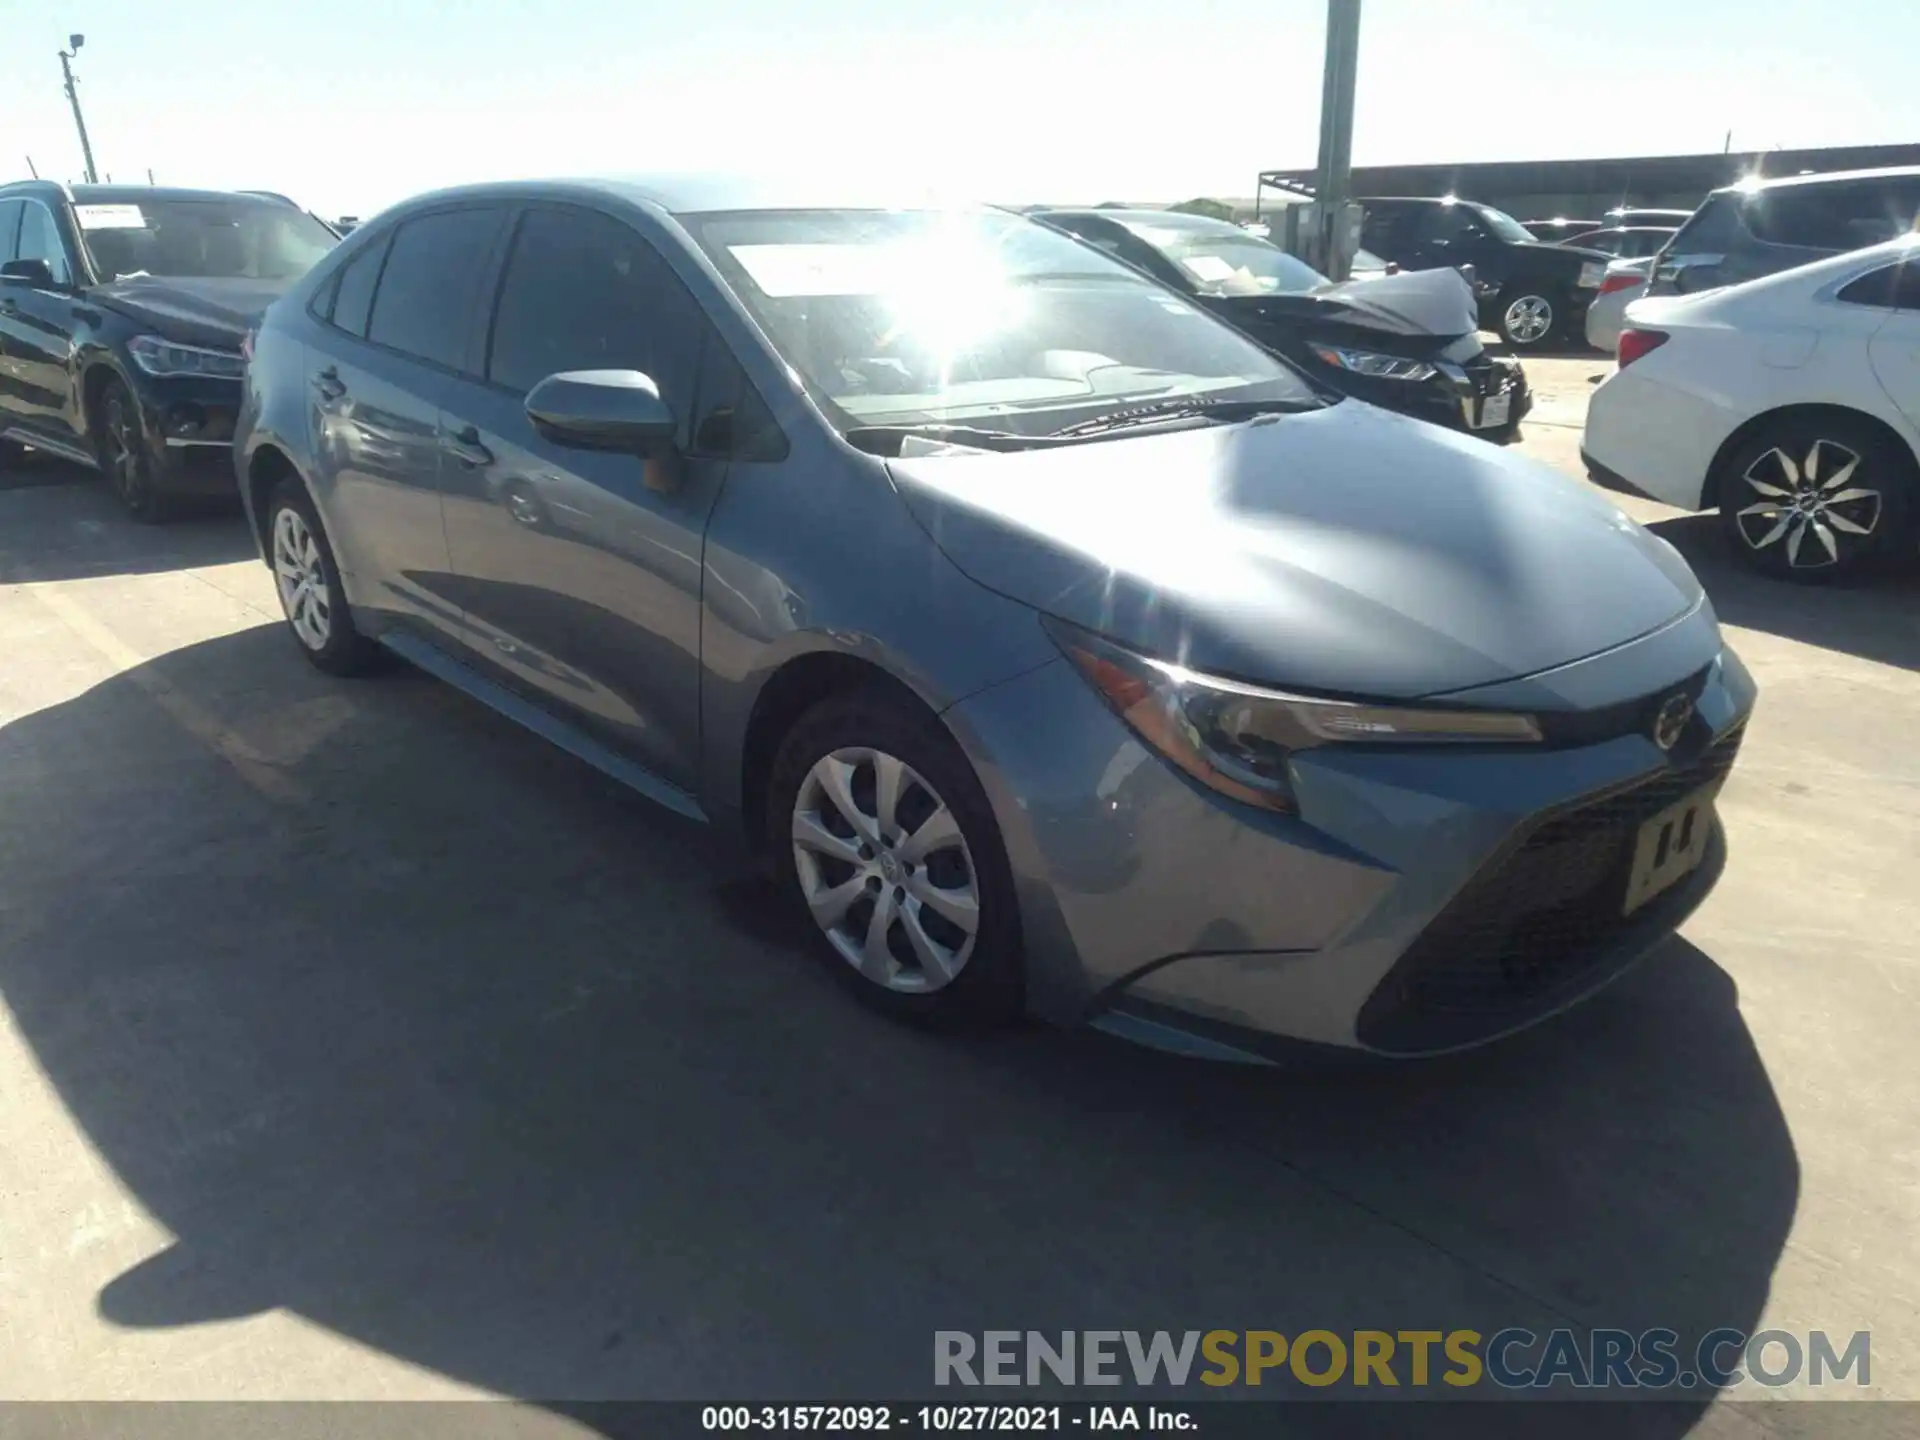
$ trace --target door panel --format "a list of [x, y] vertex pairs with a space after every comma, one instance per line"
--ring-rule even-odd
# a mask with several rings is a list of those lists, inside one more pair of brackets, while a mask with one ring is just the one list
[[[491, 334], [487, 380], [461, 382], [447, 402], [441, 425], [452, 446], [443, 459], [446, 527], [458, 594], [482, 661], [501, 679], [597, 728], [672, 785], [692, 785], [697, 752], [701, 560], [704, 529], [725, 475], [726, 463], [695, 444], [695, 417], [714, 397], [700, 397], [702, 352], [721, 345], [695, 301], [644, 237], [620, 220], [590, 210], [539, 206], [525, 213], [510, 251]], [[682, 424], [680, 453], [663, 461], [563, 446], [536, 433], [523, 408], [526, 391], [549, 374], [585, 369], [631, 369], [650, 375]]]
[[[5, 388], [0, 400], [12, 425], [84, 448], [84, 437], [77, 433], [79, 408], [74, 394], [73, 367], [76, 296], [70, 290], [38, 288], [16, 282], [0, 284], [0, 385]], [[20, 202], [17, 238], [9, 258], [44, 259], [59, 284], [70, 285], [73, 272], [50, 212], [36, 201]]]
[[308, 400], [323, 482], [335, 495], [328, 514], [339, 561], [353, 602], [425, 626], [457, 644], [466, 638], [458, 601], [450, 596], [451, 572], [440, 496], [445, 474], [439, 414], [456, 383], [455, 370], [471, 362], [475, 318], [482, 313], [507, 212], [501, 206], [473, 206], [434, 212], [401, 223], [389, 239], [369, 246], [349, 261], [331, 292], [327, 320], [335, 335], [308, 350]]
[[[1920, 430], [1920, 293], [1914, 297], [1916, 309], [1894, 309], [1870, 341], [1869, 352], [1876, 377], [1900, 411]], [[1909, 266], [1914, 275], [1908, 287], [1920, 292], [1920, 266]]]

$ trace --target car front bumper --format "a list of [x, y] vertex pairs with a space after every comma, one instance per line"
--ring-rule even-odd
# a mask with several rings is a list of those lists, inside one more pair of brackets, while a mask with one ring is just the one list
[[[1346, 394], [1379, 406], [1455, 430], [1498, 436], [1508, 435], [1532, 408], [1533, 400], [1524, 370], [1517, 360], [1483, 355], [1464, 366], [1447, 364], [1426, 381], [1413, 382], [1348, 375], [1344, 372], [1325, 372]], [[1506, 419], [1486, 424], [1489, 402], [1506, 396]]]
[[[1622, 693], [1567, 720], [1605, 738], [1517, 750], [1323, 749], [1295, 757], [1299, 816], [1280, 816], [1235, 805], [1204, 789], [1144, 748], [1064, 660], [970, 698], [946, 713], [988, 787], [1013, 867], [1027, 949], [1030, 1009], [1056, 1022], [1086, 1022], [1201, 1053], [1258, 1059], [1299, 1042], [1404, 1057], [1473, 1046], [1541, 1020], [1609, 981], [1682, 921], [1716, 881], [1725, 850], [1717, 825], [1700, 869], [1629, 917], [1620, 913], [1632, 844], [1642, 822], [1680, 798], [1719, 784], [1732, 764], [1755, 687], [1704, 608], [1660, 635], [1568, 669], [1568, 694]], [[1641, 712], [1680, 684], [1697, 688], [1695, 719], [1671, 755], [1655, 746]]]
[[135, 388], [156, 486], [166, 492], [187, 495], [230, 495], [236, 493], [232, 446], [235, 423], [242, 396], [240, 380], [205, 376], [148, 376], [137, 373]]

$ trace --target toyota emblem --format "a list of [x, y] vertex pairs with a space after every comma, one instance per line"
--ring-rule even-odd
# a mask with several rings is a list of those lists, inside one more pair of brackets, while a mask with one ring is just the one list
[[1652, 729], [1652, 739], [1661, 750], [1670, 752], [1680, 739], [1694, 712], [1694, 701], [1686, 693], [1676, 693], [1664, 701], [1656, 715]]

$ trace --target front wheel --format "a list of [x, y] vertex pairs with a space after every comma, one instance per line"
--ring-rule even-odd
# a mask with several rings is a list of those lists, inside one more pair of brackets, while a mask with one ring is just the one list
[[1876, 428], [1844, 415], [1786, 417], [1764, 427], [1728, 457], [1719, 475], [1719, 519], [1729, 542], [1747, 563], [1764, 573], [1792, 581], [1817, 582], [1856, 573], [1886, 554], [1908, 532], [1916, 478], [1914, 457]]
[[1515, 286], [1502, 293], [1499, 300], [1499, 332], [1503, 340], [1511, 346], [1522, 349], [1537, 347], [1551, 339], [1559, 328], [1561, 311], [1554, 297], [1536, 288]]
[[1011, 876], [990, 806], [969, 762], [938, 723], [903, 699], [878, 690], [831, 697], [806, 713], [788, 734], [775, 761], [769, 787], [767, 825], [779, 886], [810, 926], [825, 962], [866, 1002], [895, 1017], [944, 1029], [1005, 1022], [1019, 1011], [1024, 994], [1021, 942]]
[[100, 394], [100, 408], [96, 434], [96, 456], [124, 510], [136, 521], [151, 524], [166, 520], [174, 510], [169, 497], [156, 486], [154, 478], [156, 467], [147, 445], [136, 401], [118, 376], [107, 380]]
[[309, 494], [297, 479], [288, 478], [275, 489], [268, 510], [269, 559], [283, 611], [296, 642], [310, 663], [332, 675], [350, 675], [366, 669], [372, 657], [372, 644], [356, 630], [339, 577], [337, 566]]

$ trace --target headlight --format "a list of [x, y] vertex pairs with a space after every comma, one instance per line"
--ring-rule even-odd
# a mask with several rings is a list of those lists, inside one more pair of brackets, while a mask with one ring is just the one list
[[1375, 378], [1421, 381], [1431, 378], [1436, 372], [1433, 366], [1421, 361], [1351, 349], [1314, 345], [1311, 350], [1325, 363], [1357, 374]]
[[1597, 288], [1602, 284], [1605, 267], [1601, 262], [1586, 262], [1581, 268], [1577, 282], [1578, 289]]
[[1210, 789], [1246, 803], [1286, 813], [1296, 809], [1289, 761], [1295, 751], [1330, 744], [1536, 743], [1542, 739], [1539, 724], [1530, 714], [1406, 707], [1298, 696], [1197, 673], [1180, 666], [1142, 656], [1050, 616], [1044, 624], [1070, 660], [1145, 744]]
[[128, 342], [128, 352], [143, 371], [154, 376], [204, 375], [239, 379], [244, 375], [244, 361], [239, 353], [176, 343], [153, 336], [139, 336]]

